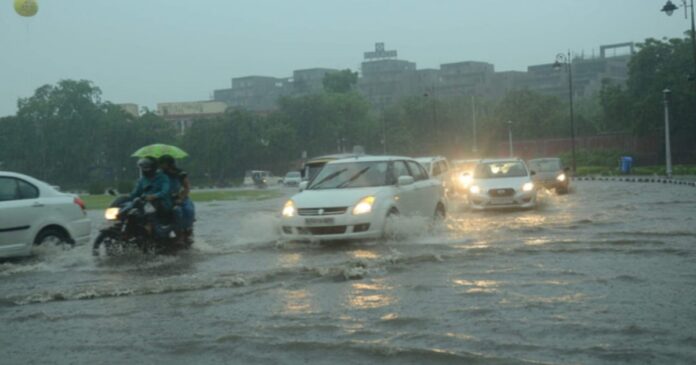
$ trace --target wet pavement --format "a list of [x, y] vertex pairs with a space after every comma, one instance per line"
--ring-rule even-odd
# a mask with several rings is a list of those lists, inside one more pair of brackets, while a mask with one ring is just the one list
[[[72, 249], [40, 248], [32, 258], [0, 262], [0, 345], [3, 364], [161, 363], [174, 364], [254, 363], [263, 364], [464, 364], [693, 364], [696, 356], [696, 194], [694, 187], [616, 182], [580, 181], [570, 195], [542, 194], [540, 208], [530, 211], [476, 213], [463, 210], [452, 211], [444, 226], [431, 233], [425, 220], [402, 218], [398, 241], [319, 244], [287, 243], [277, 241], [277, 214], [285, 198], [256, 202], [223, 202], [200, 204], [195, 249], [175, 256], [146, 256], [135, 254], [114, 258], [92, 258], [89, 246]], [[91, 212], [98, 227], [102, 212]]]

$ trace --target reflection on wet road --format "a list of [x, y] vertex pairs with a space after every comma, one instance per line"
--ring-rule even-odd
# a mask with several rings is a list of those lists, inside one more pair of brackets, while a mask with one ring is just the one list
[[696, 356], [696, 189], [683, 186], [641, 185], [607, 182], [577, 182], [575, 193], [562, 196], [543, 194], [540, 208], [530, 211], [472, 213], [462, 209], [451, 213], [445, 224], [433, 233], [424, 221], [403, 218], [399, 241], [311, 244], [277, 242], [277, 211], [283, 200], [201, 204], [196, 249], [178, 256], [144, 257], [140, 255], [94, 260], [86, 246], [72, 250], [40, 249], [33, 258], [0, 263], [0, 343], [6, 363], [169, 363], [173, 364], [240, 363], [295, 364], [311, 363], [485, 364], [604, 364], [627, 363], [690, 364]]

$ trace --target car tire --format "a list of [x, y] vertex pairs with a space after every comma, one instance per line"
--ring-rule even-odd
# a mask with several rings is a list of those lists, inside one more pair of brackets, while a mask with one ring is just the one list
[[44, 245], [46, 244], [56, 246], [67, 244], [74, 245], [69, 236], [64, 230], [56, 227], [48, 227], [50, 228], [45, 228], [39, 232], [34, 241], [34, 245]]

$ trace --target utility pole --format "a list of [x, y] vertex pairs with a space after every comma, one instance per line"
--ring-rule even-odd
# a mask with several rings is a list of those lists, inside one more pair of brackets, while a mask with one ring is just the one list
[[471, 97], [472, 112], [473, 128], [473, 143], [472, 152], [474, 153], [474, 157], [478, 156], [477, 134], [477, 127], [476, 112], [475, 101], [475, 97], [473, 94]]
[[669, 116], [669, 104], [671, 93], [670, 89], [663, 90], [664, 100], [664, 113], [665, 131], [665, 149], [666, 157], [665, 155], [666, 169], [666, 174], [668, 178], [672, 179], [672, 172], [671, 149], [670, 137]]
[[508, 124], [508, 128], [509, 146], [509, 157], [514, 157], [513, 141], [512, 132], [512, 121], [508, 121], [507, 124]]

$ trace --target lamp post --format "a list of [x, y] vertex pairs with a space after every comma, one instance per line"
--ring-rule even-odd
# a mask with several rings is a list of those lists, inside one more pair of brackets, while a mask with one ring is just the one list
[[475, 97], [473, 94], [471, 97], [472, 112], [473, 136], [473, 144], [472, 151], [475, 157], [478, 155], [477, 126], [476, 114]]
[[669, 105], [671, 90], [666, 89], [663, 90], [664, 102], [665, 141], [665, 149], [666, 157], [665, 155], [666, 168], [666, 172], [667, 178], [672, 179], [672, 172], [671, 149], [670, 137], [669, 116]]
[[557, 54], [555, 62], [553, 66], [555, 70], [559, 70], [564, 67], [567, 71], [568, 76], [569, 98], [570, 129], [572, 161], [572, 170], [574, 174], [576, 171], [576, 158], [575, 135], [574, 121], [573, 98], [572, 68], [571, 52], [568, 51], [567, 55], [562, 53]]
[[[682, 0], [682, 6], [685, 12], [685, 18], [688, 18], [688, 11], [690, 7], [691, 23], [691, 39], [693, 56], [694, 68], [690, 77], [691, 81], [696, 81], [696, 28], [694, 18], [694, 7], [693, 0], [690, 0], [690, 4], [688, 6], [686, 0]], [[661, 10], [663, 12], [670, 17], [678, 7], [673, 3], [669, 0], [665, 4]]]
[[509, 120], [507, 123], [508, 125], [509, 153], [509, 157], [514, 157], [513, 139], [512, 134], [512, 124], [513, 122]]

